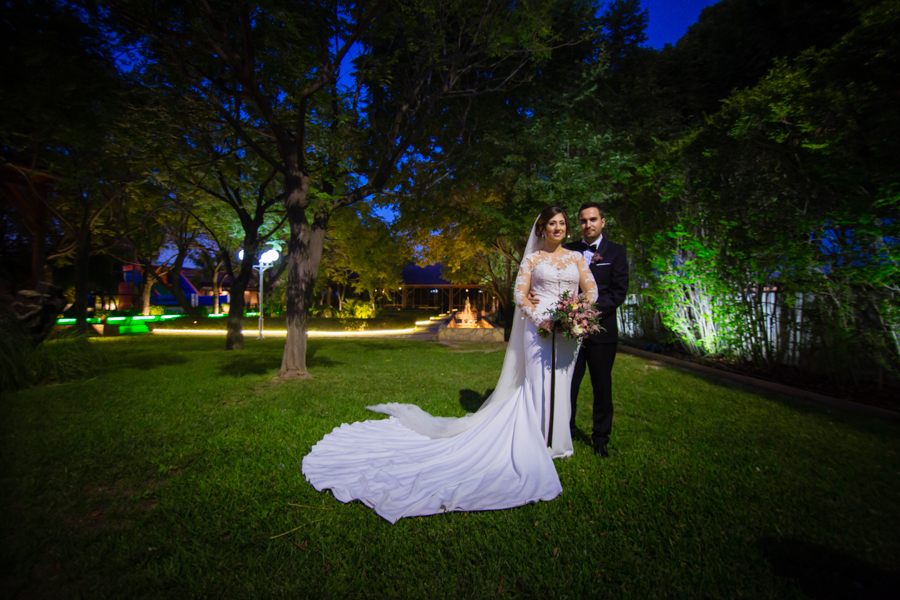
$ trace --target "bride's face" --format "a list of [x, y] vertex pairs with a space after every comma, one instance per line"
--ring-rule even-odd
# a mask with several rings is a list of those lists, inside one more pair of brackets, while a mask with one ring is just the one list
[[544, 227], [544, 236], [549, 239], [559, 242], [562, 242], [566, 235], [566, 221], [564, 215], [558, 214], [551, 218]]

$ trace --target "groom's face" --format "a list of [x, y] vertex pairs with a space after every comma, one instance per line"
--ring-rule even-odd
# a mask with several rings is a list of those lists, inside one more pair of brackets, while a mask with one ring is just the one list
[[581, 232], [584, 238], [588, 243], [592, 243], [601, 237], [602, 230], [605, 225], [605, 219], [600, 214], [598, 209], [594, 207], [590, 207], [581, 211], [579, 215], [579, 220]]

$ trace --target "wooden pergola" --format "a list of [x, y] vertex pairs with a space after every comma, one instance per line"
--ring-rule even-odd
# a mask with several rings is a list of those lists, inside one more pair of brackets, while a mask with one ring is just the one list
[[403, 284], [400, 290], [392, 293], [390, 306], [397, 306], [403, 308], [438, 308], [444, 313], [462, 308], [467, 297], [473, 307], [490, 312], [496, 311], [499, 304], [498, 300], [491, 292], [484, 289], [481, 285], [440, 283], [427, 283], [423, 284]]

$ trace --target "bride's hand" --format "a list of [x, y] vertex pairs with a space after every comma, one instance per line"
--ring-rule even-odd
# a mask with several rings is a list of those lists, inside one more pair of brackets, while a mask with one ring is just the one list
[[555, 325], [555, 321], [547, 319], [541, 323], [539, 327], [551, 334]]
[[529, 290], [528, 297], [529, 302], [536, 305], [538, 299], [534, 290]]

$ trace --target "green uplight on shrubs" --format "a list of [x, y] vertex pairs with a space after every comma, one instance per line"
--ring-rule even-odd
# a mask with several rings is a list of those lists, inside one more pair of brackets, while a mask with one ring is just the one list
[[[74, 318], [57, 318], [57, 325], [75, 324], [77, 320]], [[98, 318], [87, 318], [86, 322], [90, 324], [98, 324], [102, 321]]]

